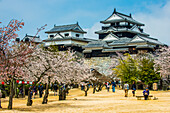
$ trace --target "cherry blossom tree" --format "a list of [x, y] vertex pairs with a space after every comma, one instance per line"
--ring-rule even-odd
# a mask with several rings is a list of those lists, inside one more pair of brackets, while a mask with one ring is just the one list
[[21, 77], [23, 73], [22, 72], [21, 68], [25, 61], [26, 57], [28, 57], [27, 54], [31, 52], [31, 49], [26, 49], [28, 48], [26, 44], [19, 44], [15, 42], [15, 40], [17, 37], [16, 31], [18, 31], [24, 26], [24, 22], [12, 19], [6, 27], [1, 27], [0, 30], [0, 74], [1, 80], [5, 80], [10, 81], [10, 89], [9, 102], [8, 109], [12, 109], [12, 105], [13, 91], [13, 82], [15, 78]]
[[103, 83], [110, 80], [109, 77], [102, 74], [97, 71], [98, 70], [93, 69], [92, 71], [92, 75], [93, 79], [91, 80], [93, 83], [93, 94], [94, 94], [96, 90], [98, 92], [102, 90], [102, 87], [105, 85]]
[[154, 63], [155, 61], [155, 69], [158, 69], [159, 68], [161, 75], [162, 78], [168, 78], [168, 77], [170, 74], [170, 46], [166, 47], [163, 47], [157, 51], [160, 51], [156, 53], [158, 54], [156, 55], [159, 55], [155, 58]]
[[170, 83], [170, 77], [169, 79], [170, 75], [170, 64], [169, 66], [170, 62], [170, 46], [167, 47], [163, 47], [157, 51], [156, 55], [157, 55], [155, 58], [154, 62], [155, 64], [154, 66], [156, 71], [159, 71], [160, 73], [161, 78], [160, 83], [161, 89], [162, 87], [165, 91]]
[[[13, 87], [13, 81], [18, 78], [22, 78], [22, 77], [24, 74], [22, 68], [27, 62], [27, 60], [26, 59], [30, 57], [30, 54], [34, 51], [34, 47], [32, 46], [28, 46], [27, 44], [23, 43], [18, 43], [17, 44], [16, 39], [18, 36], [16, 32], [23, 28], [24, 24], [24, 22], [13, 19], [13, 20], [10, 21], [7, 26], [3, 27], [0, 27], [0, 79], [5, 81], [9, 81], [10, 85], [10, 89], [9, 102], [8, 109], [12, 109], [12, 104], [14, 92]], [[37, 33], [44, 29], [42, 26], [37, 32]]]
[[69, 51], [71, 50], [65, 51], [52, 51], [46, 50], [42, 48], [37, 48], [32, 55], [28, 60], [29, 63], [23, 68], [24, 71], [26, 76], [25, 77], [28, 81], [28, 77], [31, 81], [34, 81], [34, 84], [33, 84], [31, 89], [29, 90], [28, 97], [27, 105], [29, 106], [31, 105], [30, 96], [30, 92], [35, 85], [36, 84], [41, 81], [41, 82], [45, 82], [48, 83], [47, 86], [45, 93], [46, 93], [43, 100], [43, 103], [47, 103], [48, 91], [48, 87], [51, 81], [52, 82], [57, 81], [60, 83], [71, 83], [71, 81], [78, 82], [84, 79], [88, 78], [89, 74], [88, 76], [89, 69], [83, 64], [83, 60], [78, 59], [74, 52]]

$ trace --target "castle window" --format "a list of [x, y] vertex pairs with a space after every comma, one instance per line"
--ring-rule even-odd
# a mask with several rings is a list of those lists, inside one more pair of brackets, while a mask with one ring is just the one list
[[50, 35], [50, 38], [54, 38], [54, 35]]
[[29, 42], [29, 38], [27, 38], [26, 37], [25, 42]]
[[67, 33], [66, 32], [65, 37], [68, 37], [69, 35], [69, 33]]
[[117, 21], [116, 26], [119, 26], [121, 24], [118, 22]]
[[116, 34], [121, 37], [122, 35], [122, 33], [118, 33], [120, 34]]
[[76, 37], [79, 37], [81, 35], [77, 34], [76, 33]]

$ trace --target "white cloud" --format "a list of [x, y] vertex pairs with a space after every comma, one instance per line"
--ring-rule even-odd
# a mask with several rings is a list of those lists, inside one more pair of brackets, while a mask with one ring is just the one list
[[98, 34], [95, 34], [95, 30], [96, 31], [100, 30], [102, 25], [98, 22], [99, 23], [96, 23], [90, 28], [83, 29], [88, 33], [84, 35], [86, 36], [85, 37], [93, 39], [98, 39]]
[[[133, 15], [134, 19], [145, 24], [144, 28], [143, 26], [145, 32], [149, 34], [150, 34], [150, 36], [155, 38], [162, 42], [163, 43], [170, 45], [170, 1], [163, 6], [163, 7], [159, 5], [155, 5], [147, 6], [148, 9], [150, 13], [142, 12], [137, 12], [137, 13]], [[94, 39], [98, 39], [98, 35], [97, 35], [93, 32], [100, 30], [102, 25], [98, 22], [99, 23], [96, 23], [90, 28], [83, 29], [88, 32], [87, 33], [85, 36], [86, 37]]]
[[152, 13], [138, 13], [134, 15], [135, 19], [140, 21], [145, 24], [145, 27], [143, 27], [145, 32], [149, 34], [150, 34], [151, 37], [155, 37], [156, 38], [160, 41], [166, 44], [170, 45], [170, 34], [169, 36], [170, 30], [170, 2], [167, 2], [163, 7], [156, 5], [158, 6], [150, 6], [149, 9], [151, 12]]

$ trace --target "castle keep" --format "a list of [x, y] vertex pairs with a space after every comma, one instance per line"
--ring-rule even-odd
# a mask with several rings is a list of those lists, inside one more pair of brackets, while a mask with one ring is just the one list
[[78, 23], [75, 24], [58, 26], [54, 25], [54, 26], [51, 30], [44, 32], [48, 34], [48, 39], [44, 40], [45, 46], [47, 47], [51, 45], [57, 45], [60, 51], [65, 50], [67, 50], [70, 46], [70, 48], [83, 54], [86, 58], [97, 57], [109, 57], [113, 55], [117, 52], [126, 52], [132, 54], [136, 54], [139, 52], [143, 51], [148, 52], [152, 52], [156, 49], [163, 45], [163, 44], [156, 39], [157, 38], [149, 37], [151, 36], [143, 31], [144, 24], [134, 19], [131, 14], [129, 15], [124, 14], [116, 11], [116, 9], [114, 9], [113, 13], [106, 20], [102, 21], [100, 21], [103, 25], [101, 29], [101, 30], [94, 32], [100, 36], [96, 40], [84, 37], [85, 31], [80, 27]]

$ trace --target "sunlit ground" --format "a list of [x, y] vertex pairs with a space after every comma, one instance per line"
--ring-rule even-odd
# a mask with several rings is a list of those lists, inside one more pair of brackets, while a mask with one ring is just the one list
[[[6, 99], [2, 99], [2, 109], [0, 109], [0, 112], [7, 113], [25, 113], [32, 112], [41, 113], [39, 112], [48, 113], [55, 113], [53, 112], [60, 113], [90, 113], [94, 112], [103, 113], [123, 112], [129, 113], [127, 112], [136, 113], [142, 113], [151, 112], [155, 113], [155, 112], [159, 113], [161, 112], [166, 113], [170, 113], [170, 91], [151, 91], [151, 95], [152, 95], [158, 98], [158, 100], [147, 100], [148, 101], [142, 100], [137, 100], [136, 97], [132, 97], [131, 89], [129, 92], [129, 97], [124, 97], [124, 92], [125, 91], [116, 89], [116, 93], [108, 92], [104, 89], [100, 92], [96, 92], [95, 94], [92, 94], [92, 89], [88, 92], [88, 96], [86, 97], [84, 96], [84, 92], [79, 89], [72, 89], [67, 97], [67, 100], [62, 101], [58, 101], [58, 96], [53, 96], [53, 94], [51, 91], [50, 94], [48, 104], [42, 105], [42, 98], [37, 98], [33, 100], [33, 105], [30, 107], [26, 106], [26, 99], [14, 99], [13, 108], [13, 110], [7, 110], [8, 101], [6, 97]], [[142, 90], [138, 90], [135, 95], [142, 95]]]

